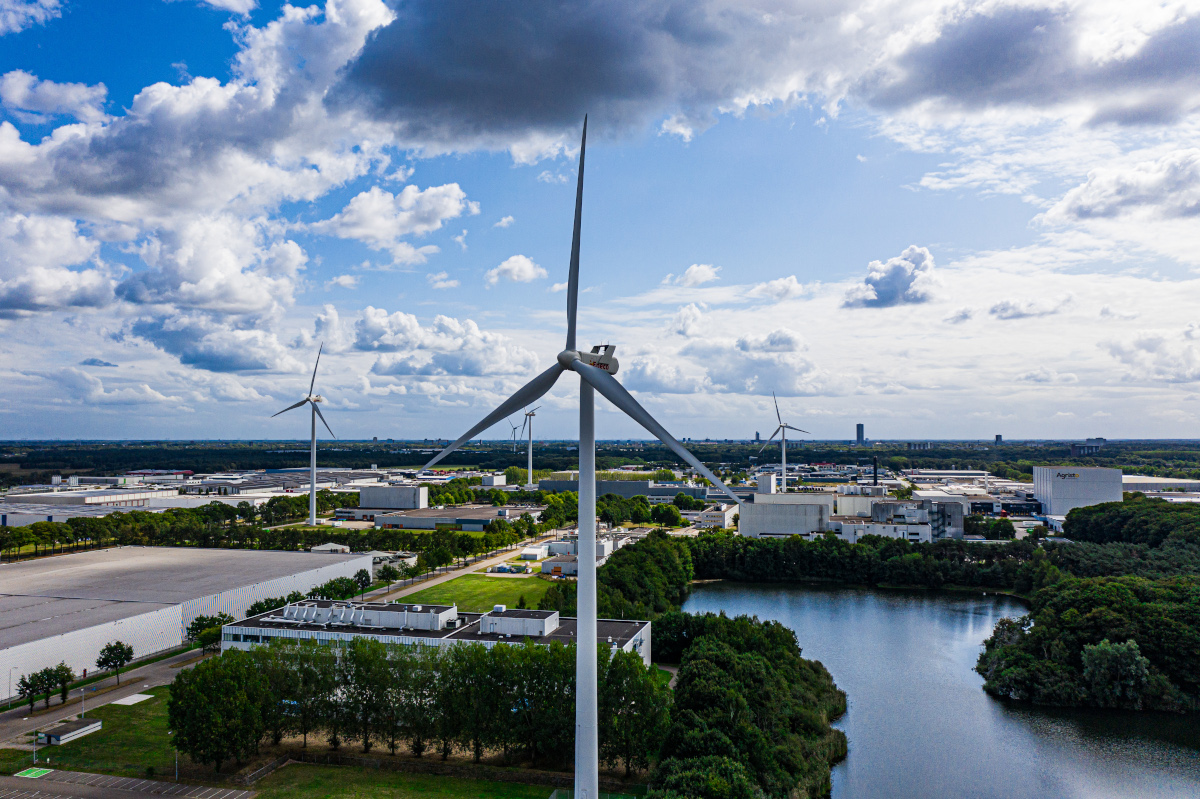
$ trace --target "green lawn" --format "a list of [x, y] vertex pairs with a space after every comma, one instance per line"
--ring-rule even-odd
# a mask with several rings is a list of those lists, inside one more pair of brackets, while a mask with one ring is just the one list
[[[87, 712], [87, 717], [103, 719], [103, 729], [63, 745], [39, 749], [39, 760], [48, 755], [52, 768], [104, 771], [108, 773], [145, 777], [147, 767], [153, 767], [158, 777], [174, 777], [175, 751], [169, 743], [166, 709], [167, 685], [145, 691], [155, 697], [132, 706], [106, 705]], [[200, 772], [185, 758], [180, 761], [181, 769], [198, 776]]]
[[268, 776], [253, 786], [262, 799], [361, 799], [366, 796], [375, 799], [427, 799], [431, 797], [450, 799], [547, 799], [554, 789], [546, 786], [464, 779], [344, 767], [291, 764]]
[[524, 595], [527, 607], [535, 608], [552, 583], [534, 576], [526, 578], [507, 578], [468, 574], [404, 597], [401, 601], [414, 604], [436, 604], [449, 605], [456, 602], [461, 611], [478, 612], [490, 611], [495, 604], [504, 604], [511, 608], [516, 606], [520, 596]]

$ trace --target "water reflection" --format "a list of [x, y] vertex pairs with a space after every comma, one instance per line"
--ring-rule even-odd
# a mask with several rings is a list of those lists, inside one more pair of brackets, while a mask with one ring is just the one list
[[695, 612], [726, 610], [729, 615], [748, 614], [780, 621], [795, 630], [805, 655], [822, 661], [850, 696], [849, 711], [838, 725], [849, 736], [850, 756], [834, 770], [834, 799], [979, 798], [1149, 799], [1153, 797], [1200, 797], [1200, 727], [1194, 718], [1091, 711], [1044, 710], [997, 702], [981, 691], [981, 679], [972, 670], [983, 641], [1000, 618], [1024, 614], [1024, 605], [1006, 596], [716, 583], [698, 586], [684, 609]]

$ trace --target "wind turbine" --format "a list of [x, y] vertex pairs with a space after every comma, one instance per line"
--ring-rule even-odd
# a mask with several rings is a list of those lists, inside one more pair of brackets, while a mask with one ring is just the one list
[[540, 406], [538, 406], [529, 411], [525, 412], [525, 421], [522, 426], [522, 433], [528, 426], [528, 464], [526, 490], [532, 490], [536, 487], [533, 478], [532, 427], [532, 420]]
[[533, 379], [425, 465], [426, 470], [458, 448], [463, 443], [523, 406], [527, 406], [548, 392], [564, 372], [573, 371], [580, 377], [579, 400], [580, 419], [579, 458], [577, 619], [575, 799], [598, 799], [597, 653], [596, 561], [595, 556], [596, 511], [594, 396], [596, 390], [739, 504], [739, 500], [723, 483], [661, 425], [612, 377], [618, 369], [614, 345], [593, 346], [590, 352], [577, 350], [576, 339], [580, 238], [587, 120], [585, 116], [579, 161], [576, 200], [567, 294], [567, 329], [564, 349], [557, 355], [556, 363]]
[[310, 457], [309, 525], [316, 526], [316, 483], [317, 479], [316, 468], [317, 436], [316, 421], [318, 416], [326, 428], [335, 439], [337, 438], [329, 427], [320, 410], [318, 404], [326, 401], [323, 397], [313, 392], [319, 359], [324, 347], [322, 343], [316, 360], [308, 394], [304, 399], [275, 414], [271, 418], [300, 407], [307, 403], [311, 405], [311, 434]]
[[786, 430], [792, 430], [812, 435], [809, 432], [783, 422], [781, 416], [777, 400], [773, 391], [772, 394], [779, 424], [768, 440], [760, 450], [760, 453], [766, 449], [774, 438], [776, 434], [780, 434], [781, 446], [781, 480], [783, 493], [786, 493]]
[[519, 428], [509, 420], [505, 420], [509, 423], [511, 430], [511, 436], [513, 444], [513, 452], [516, 453], [516, 445], [518, 434], [518, 430], [524, 428]]

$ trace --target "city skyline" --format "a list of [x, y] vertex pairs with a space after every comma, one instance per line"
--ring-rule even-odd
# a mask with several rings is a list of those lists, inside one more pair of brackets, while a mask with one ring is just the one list
[[[589, 212], [582, 231], [581, 346], [619, 341], [622, 384], [677, 437], [748, 440], [745, 419], [770, 419], [774, 390], [786, 417], [824, 441], [850, 440], [859, 421], [873, 440], [1172, 438], [1197, 420], [1195, 207], [1200, 174], [1196, 137], [1198, 17], [1186, 3], [1150, 11], [1113, 4], [835, 3], [803, 14], [789, 4], [692, 3], [686, 13], [663, 3], [563, 3], [472, 13], [459, 35], [507, 34], [488, 60], [444, 45], [459, 4], [408, 3], [401, 12], [372, 0], [285, 11], [279, 3], [138, 1], [123, 9], [34, 0], [6, 4], [0, 16], [0, 322], [3, 331], [5, 438], [286, 439], [292, 422], [266, 418], [296, 397], [324, 340], [323, 392], [347, 440], [444, 438], [477, 420], [548, 360], [561, 320], [579, 118], [591, 113]], [[562, 441], [577, 423], [568, 387], [557, 387], [539, 413], [539, 435]], [[596, 437], [620, 441], [640, 431], [601, 400]], [[505, 439], [503, 424], [482, 437]]]

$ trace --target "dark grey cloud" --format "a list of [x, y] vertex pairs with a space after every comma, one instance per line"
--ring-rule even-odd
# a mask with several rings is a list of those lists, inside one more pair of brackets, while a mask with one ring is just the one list
[[602, 128], [619, 129], [678, 112], [702, 125], [718, 104], [760, 85], [764, 76], [786, 67], [780, 59], [795, 28], [787, 13], [770, 22], [762, 10], [709, 0], [530, 0], [518, 3], [481, 3], [474, 0], [414, 0], [394, 3], [396, 21], [372, 34], [358, 59], [349, 66], [343, 85], [330, 93], [328, 102], [364, 104], [380, 117], [396, 122], [406, 134], [418, 140], [453, 142], [490, 139], [534, 131], [559, 131], [578, 124], [587, 111]]
[[119, 365], [94, 357], [87, 358], [79, 362], [79, 365], [83, 366], [104, 367], [116, 367]]
[[1000, 105], [1048, 106], [1080, 99], [1090, 100], [1098, 106], [1092, 123], [1163, 124], [1173, 122], [1195, 105], [1200, 74], [1200, 18], [1185, 19], [1157, 31], [1132, 55], [1099, 63], [1081, 52], [1078, 21], [1066, 10], [1046, 8], [1000, 8], [988, 13], [972, 13], [943, 28], [934, 40], [916, 46], [898, 58], [894, 66], [863, 82], [859, 92], [879, 108], [892, 109], [910, 106], [926, 100], [940, 100], [966, 109]]

